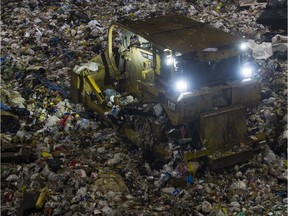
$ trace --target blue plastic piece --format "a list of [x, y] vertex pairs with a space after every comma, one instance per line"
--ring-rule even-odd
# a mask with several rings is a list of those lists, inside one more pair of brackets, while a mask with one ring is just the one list
[[19, 80], [20, 79], [22, 75], [22, 71], [20, 70], [16, 73], [15, 78], [17, 80]]
[[0, 58], [0, 63], [2, 66], [2, 62], [3, 63], [6, 61], [7, 57], [6, 55]]
[[72, 59], [70, 58], [72, 58], [72, 53], [67, 51], [66, 49], [62, 49], [63, 54], [68, 58]]
[[176, 196], [180, 193], [179, 189], [176, 188], [172, 193], [175, 197]]
[[59, 39], [55, 37], [51, 38], [49, 42], [50, 44], [54, 44], [58, 43]]
[[11, 111], [11, 108], [8, 106], [7, 106], [1, 102], [1, 110], [7, 111]]
[[192, 184], [193, 183], [193, 179], [192, 176], [186, 176], [186, 183], [188, 184]]
[[65, 90], [59, 86], [52, 83], [44, 79], [39, 77], [39, 81], [46, 87], [52, 90], [59, 91], [66, 99], [68, 95], [67, 94]]

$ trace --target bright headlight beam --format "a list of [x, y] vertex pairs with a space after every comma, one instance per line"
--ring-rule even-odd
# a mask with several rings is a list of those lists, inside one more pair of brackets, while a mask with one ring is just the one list
[[246, 50], [247, 48], [247, 44], [244, 42], [240, 44], [240, 49], [242, 50]]
[[241, 71], [242, 73], [243, 78], [250, 78], [252, 74], [252, 68], [247, 66], [244, 66]]
[[188, 88], [187, 82], [183, 80], [178, 80], [177, 82], [176, 80], [175, 87], [176, 91], [180, 92], [184, 92], [187, 91], [187, 86]]
[[174, 62], [174, 58], [172, 56], [168, 56], [170, 57], [167, 57], [166, 62], [167, 65], [172, 65]]

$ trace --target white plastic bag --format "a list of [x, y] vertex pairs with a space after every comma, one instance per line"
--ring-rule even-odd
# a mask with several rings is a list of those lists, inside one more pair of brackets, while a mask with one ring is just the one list
[[247, 45], [251, 50], [252, 48], [252, 54], [253, 58], [258, 59], [268, 59], [269, 57], [273, 55], [272, 46], [272, 44], [270, 43], [264, 42], [260, 44], [258, 44], [254, 41], [253, 40], [249, 40], [247, 44]]

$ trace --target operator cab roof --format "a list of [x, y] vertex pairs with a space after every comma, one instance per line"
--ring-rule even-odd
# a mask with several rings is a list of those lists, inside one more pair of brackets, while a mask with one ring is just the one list
[[149, 18], [145, 20], [125, 20], [120, 22], [116, 22], [116, 24], [121, 25], [129, 30], [134, 33], [141, 36], [147, 40], [156, 44], [162, 46], [163, 49], [167, 48], [172, 50], [183, 54], [198, 51], [202, 51], [208, 48], [216, 48], [220, 49], [239, 45], [239, 44], [244, 41], [240, 38], [229, 33], [219, 30], [208, 25], [175, 13], [171, 13], [164, 16]]

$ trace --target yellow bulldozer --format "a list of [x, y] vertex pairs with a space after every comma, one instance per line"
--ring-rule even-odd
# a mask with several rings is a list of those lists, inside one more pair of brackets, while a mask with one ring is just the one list
[[167, 159], [177, 150], [181, 152], [180, 157], [186, 161], [200, 160], [204, 159], [212, 169], [216, 169], [251, 159], [255, 150], [263, 140], [261, 133], [252, 137], [247, 135], [246, 120], [247, 116], [246, 109], [255, 106], [259, 103], [261, 95], [260, 84], [252, 79], [253, 70], [246, 61], [244, 53], [245, 41], [241, 38], [214, 28], [208, 25], [178, 14], [170, 13], [163, 16], [148, 18], [144, 20], [124, 20], [115, 22], [110, 25], [108, 32], [108, 48], [103, 53], [96, 56], [89, 62], [75, 67], [71, 75], [71, 100], [76, 103], [82, 103], [103, 116], [118, 127], [119, 132], [141, 148], [148, 149], [156, 155]]

